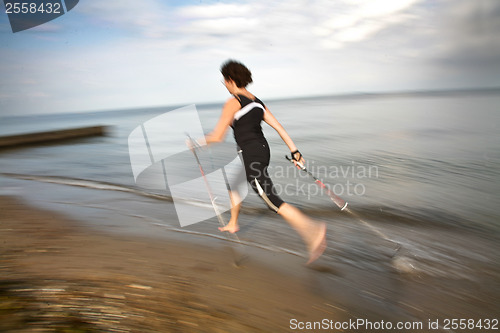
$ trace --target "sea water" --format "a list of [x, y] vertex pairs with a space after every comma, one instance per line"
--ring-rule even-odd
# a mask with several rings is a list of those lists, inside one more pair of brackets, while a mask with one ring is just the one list
[[[382, 228], [393, 228], [401, 239], [412, 227], [463, 230], [499, 236], [500, 226], [500, 90], [431, 93], [361, 94], [263, 101], [285, 128], [307, 161], [307, 169], [349, 203], [350, 209]], [[171, 198], [169, 191], [151, 191], [135, 185], [128, 150], [128, 135], [147, 120], [175, 109], [181, 106], [67, 114], [8, 117], [0, 118], [0, 135], [7, 135], [94, 125], [109, 125], [111, 130], [108, 136], [74, 140], [66, 142], [8, 149], [0, 152], [0, 171], [4, 185], [13, 179], [56, 183], [64, 187], [85, 187], [106, 195], [111, 192], [127, 192], [140, 197], [147, 197], [160, 207]], [[329, 229], [342, 228], [336, 221], [345, 218], [323, 190], [306, 174], [294, 168], [284, 157], [290, 151], [275, 131], [263, 122], [264, 132], [271, 146], [272, 156], [269, 172], [282, 198], [309, 213], [329, 221]], [[196, 105], [205, 134], [210, 132], [218, 121], [223, 101], [219, 104]], [[245, 200], [242, 222], [259, 220], [269, 212], [253, 192]], [[230, 128], [219, 150], [234, 154], [235, 145]], [[180, 170], [190, 161], [181, 154], [170, 159], [173, 168]], [[144, 219], [153, 218], [162, 223], [156, 209], [142, 210], [136, 214]], [[224, 157], [213, 153], [213, 159], [204, 161], [206, 169], [214, 168]], [[247, 238], [257, 237], [262, 245], [267, 242], [261, 231]], [[76, 198], [74, 203], [67, 196], [65, 206], [79, 206]], [[414, 251], [424, 246], [425, 240]], [[281, 244], [290, 250], [289, 244]], [[351, 229], [355, 221], [348, 224]]]

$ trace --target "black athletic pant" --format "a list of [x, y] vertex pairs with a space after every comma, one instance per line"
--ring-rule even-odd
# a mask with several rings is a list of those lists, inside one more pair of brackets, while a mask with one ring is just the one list
[[270, 150], [266, 139], [243, 144], [240, 148], [242, 154], [247, 180], [253, 189], [264, 201], [272, 211], [277, 212], [279, 208], [284, 202], [277, 194], [267, 170], [270, 160]]

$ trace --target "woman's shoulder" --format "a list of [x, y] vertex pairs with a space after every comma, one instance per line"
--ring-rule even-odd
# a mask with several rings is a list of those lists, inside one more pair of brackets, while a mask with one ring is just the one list
[[240, 108], [241, 106], [241, 102], [235, 97], [233, 96], [229, 98], [225, 101], [224, 108], [230, 109], [234, 109], [236, 110]]
[[263, 105], [264, 107], [264, 104], [260, 99], [253, 95], [249, 95], [237, 94], [239, 95], [235, 95], [235, 99], [237, 99], [241, 106], [244, 106], [248, 104], [256, 102]]
[[254, 101], [259, 103], [263, 105], [265, 108], [265, 105], [263, 101], [256, 97], [255, 96]]

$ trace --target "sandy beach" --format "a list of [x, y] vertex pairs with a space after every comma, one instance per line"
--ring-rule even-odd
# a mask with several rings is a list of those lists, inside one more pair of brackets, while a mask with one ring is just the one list
[[[44, 331], [76, 332], [85, 331], [146, 332], [269, 332], [287, 331], [291, 317], [317, 321], [326, 316], [332, 319], [346, 318], [346, 313], [312, 290], [314, 286], [304, 279], [304, 268], [301, 259], [294, 260], [279, 258], [272, 259], [282, 263], [280, 272], [251, 259], [246, 260], [240, 268], [233, 266], [231, 249], [220, 247], [190, 246], [180, 242], [165, 242], [137, 237], [122, 237], [85, 230], [66, 217], [52, 212], [35, 209], [16, 199], [2, 196], [0, 201], [1, 221], [1, 245], [0, 330], [4, 332]], [[286, 269], [299, 271], [298, 275], [284, 274]]]
[[[190, 235], [167, 240], [136, 236], [113, 234], [82, 226], [79, 222], [61, 214], [32, 207], [19, 198], [2, 196], [0, 200], [0, 301], [0, 331], [5, 332], [300, 332], [329, 331], [362, 332], [378, 331], [365, 326], [354, 329], [346, 324], [359, 320], [370, 321], [372, 325], [420, 322], [422, 326], [401, 330], [411, 332], [447, 332], [445, 319], [451, 316], [481, 319], [498, 317], [498, 281], [495, 273], [478, 271], [481, 282], [407, 275], [395, 272], [368, 272], [337, 263], [333, 265], [321, 260], [311, 267], [304, 266], [304, 258], [278, 253], [273, 254], [255, 249], [245, 249], [246, 258], [238, 268], [234, 264], [232, 246], [219, 241], [201, 243], [189, 241]], [[429, 329], [431, 320], [440, 320], [439, 326]], [[344, 329], [336, 330], [334, 324], [345, 324]], [[483, 331], [469, 328], [468, 332]], [[311, 329], [314, 323], [321, 326]]]

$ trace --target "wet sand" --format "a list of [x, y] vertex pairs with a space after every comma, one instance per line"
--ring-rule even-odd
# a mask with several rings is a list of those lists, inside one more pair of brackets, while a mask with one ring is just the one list
[[[233, 253], [226, 247], [190, 246], [180, 242], [103, 234], [80, 227], [77, 222], [56, 213], [33, 208], [14, 198], [0, 197], [0, 254], [0, 331], [59, 331], [176, 332], [276, 332], [288, 330], [290, 318], [299, 317], [303, 320], [320, 320], [325, 316], [334, 319], [346, 317], [345, 313], [310, 290], [311, 286], [305, 283], [301, 274], [285, 275], [249, 258], [238, 268], [233, 265]], [[283, 260], [278, 254], [275, 259], [283, 264], [281, 269], [304, 271], [301, 257]]]
[[[160, 238], [105, 232], [58, 213], [33, 207], [17, 197], [0, 196], [0, 331], [5, 332], [290, 332], [337, 331], [326, 327], [300, 330], [298, 325], [323, 321], [342, 322], [365, 320], [373, 323], [422, 322], [422, 327], [398, 331], [413, 332], [485, 332], [479, 329], [445, 330], [445, 319], [460, 318], [479, 320], [499, 318], [499, 269], [486, 261], [470, 267], [473, 278], [427, 276], [396, 271], [389, 261], [379, 263], [375, 269], [358, 268], [332, 259], [332, 251], [339, 236], [333, 229], [329, 231], [330, 252], [311, 267], [306, 267], [304, 258], [284, 253], [276, 253], [254, 248], [234, 252], [231, 243], [215, 239], [200, 241], [196, 235], [178, 235]], [[387, 331], [364, 328], [344, 327], [343, 332]], [[235, 255], [247, 255], [238, 268], [234, 264]], [[430, 330], [429, 321], [440, 320], [440, 325]], [[480, 244], [468, 236], [472, 244]]]

